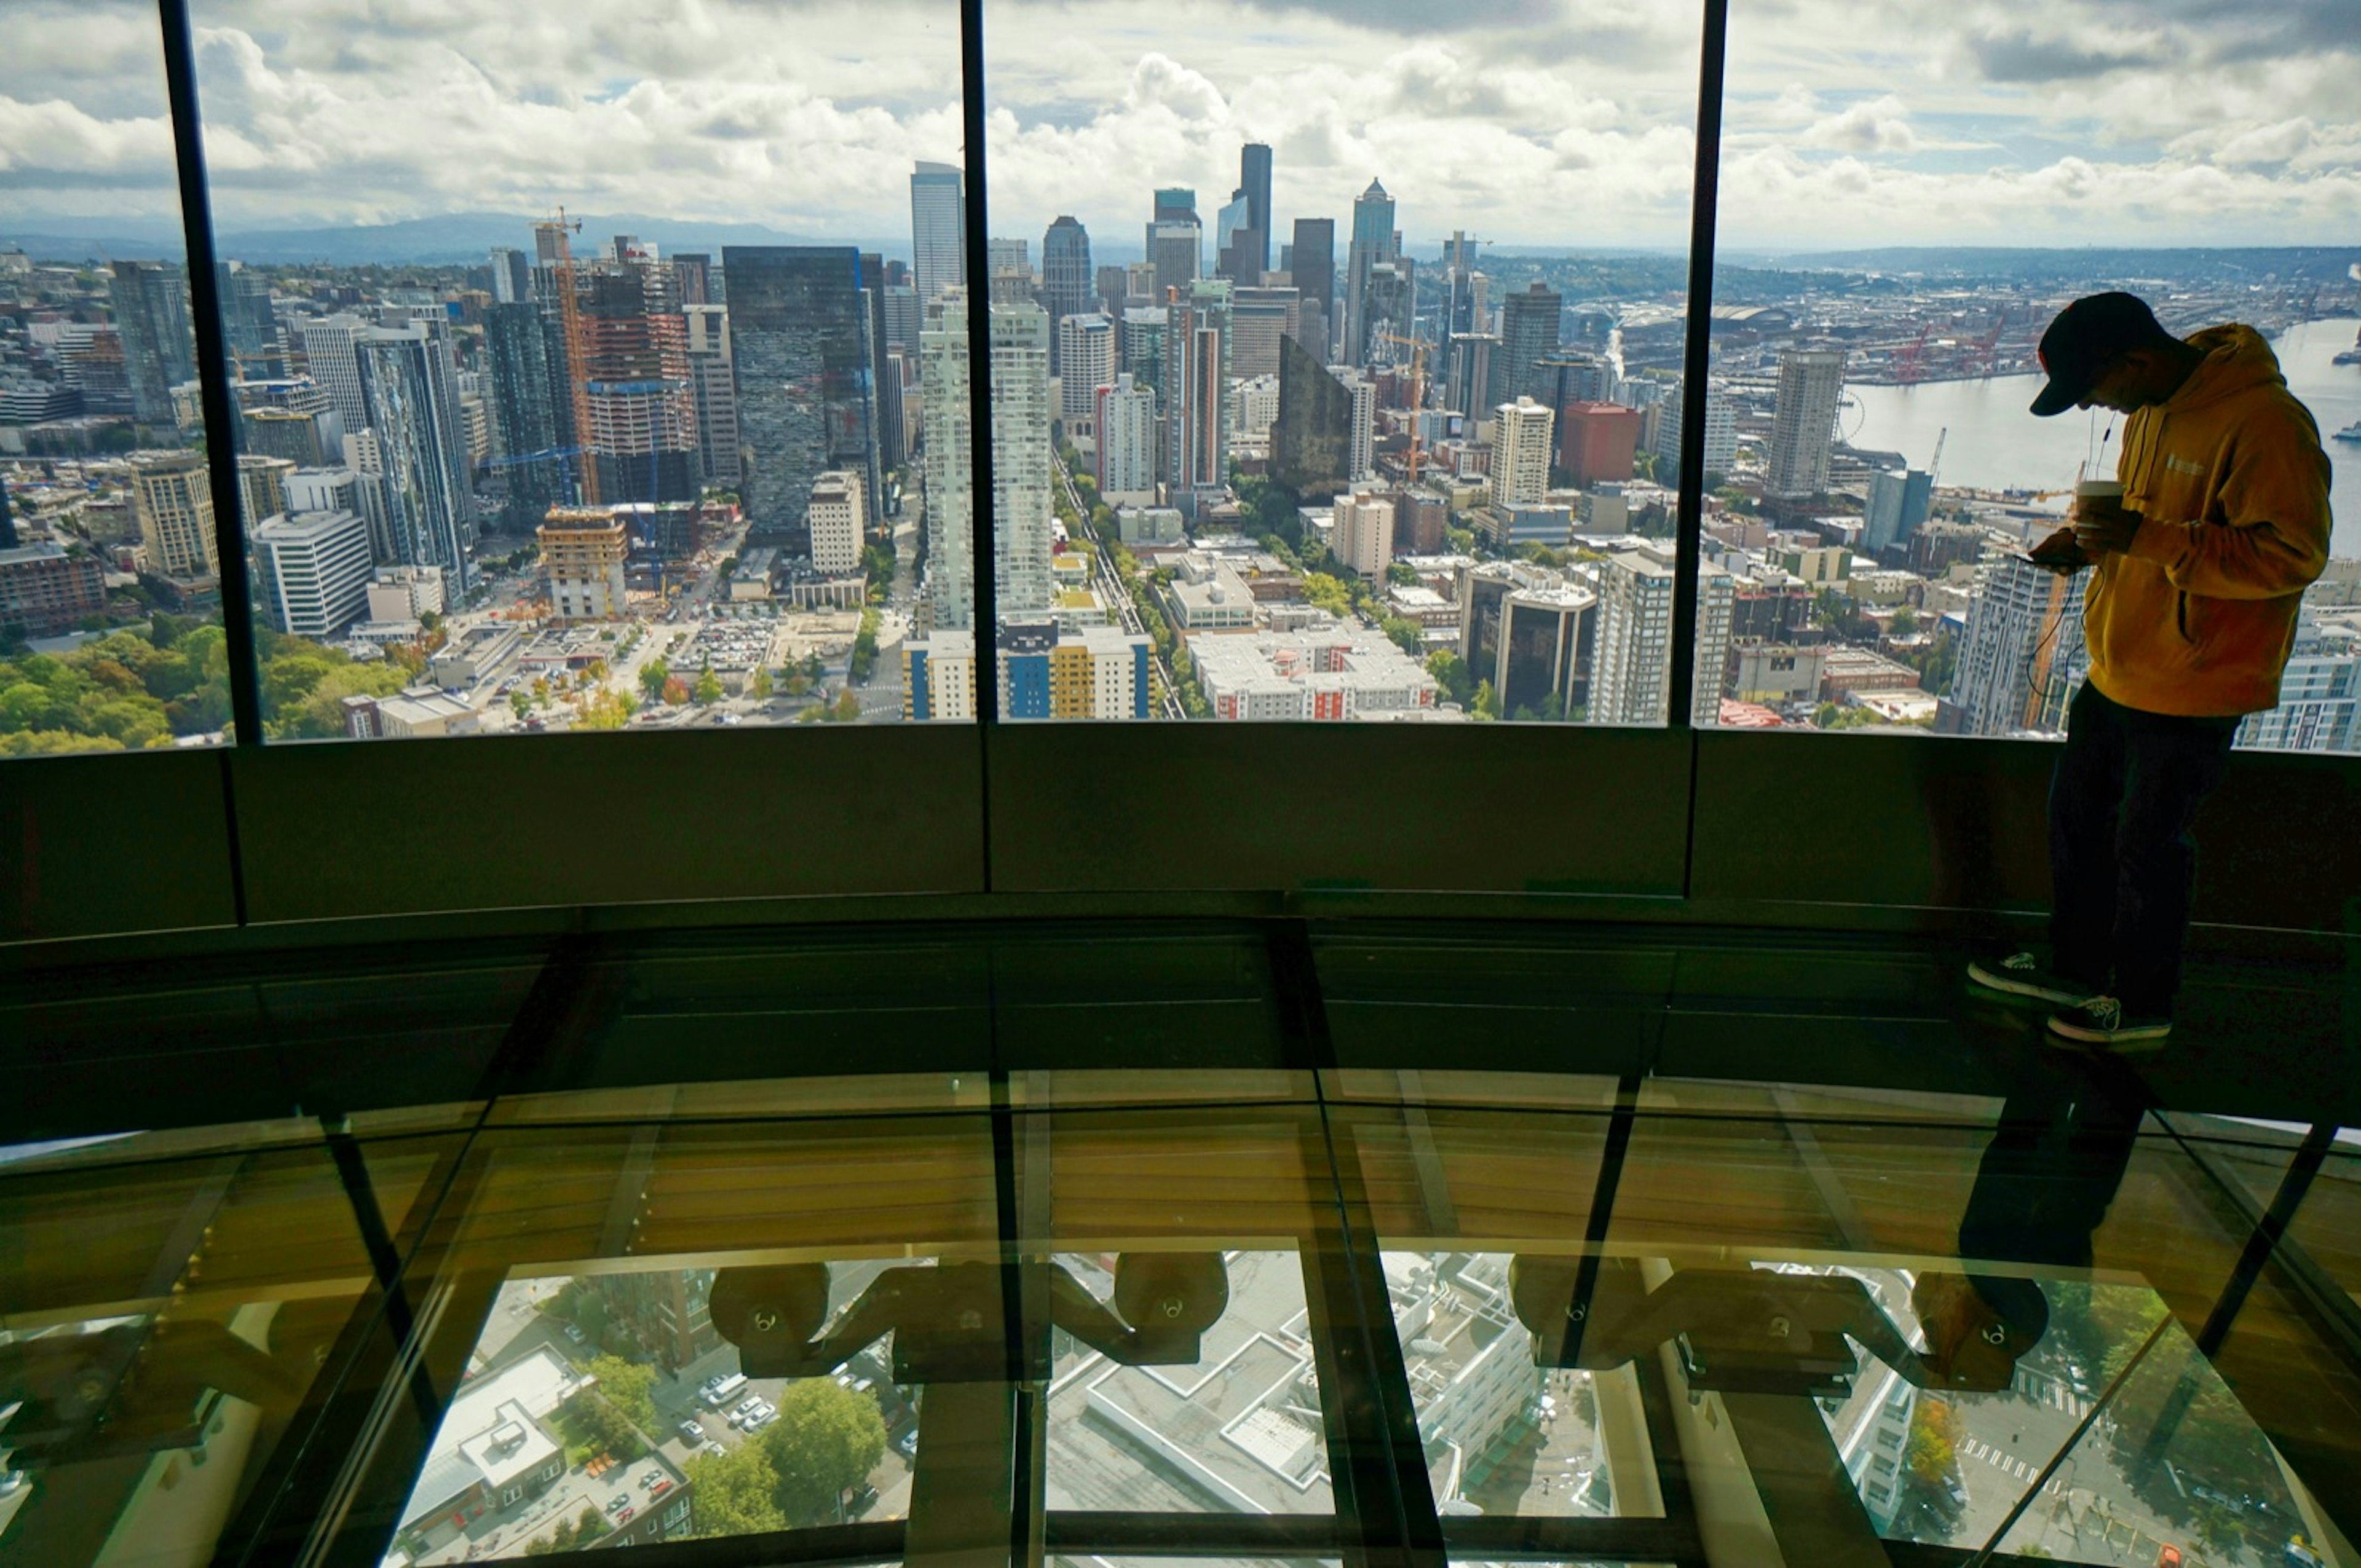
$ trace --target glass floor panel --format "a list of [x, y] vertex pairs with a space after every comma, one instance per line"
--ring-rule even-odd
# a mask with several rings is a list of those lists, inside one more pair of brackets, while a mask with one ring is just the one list
[[[428, 1094], [323, 1110], [209, 1093], [181, 1120], [151, 1097], [118, 1127], [96, 1102], [41, 1110], [0, 1162], [0, 1563], [411, 1568], [633, 1547], [653, 1563], [1010, 1563], [1904, 1564], [1992, 1561], [2361, 1565], [2361, 1147], [2242, 1089], [2214, 1102], [2125, 1061], [2055, 1052], [1973, 1011], [1914, 1019], [1882, 1058], [1827, 996], [1737, 1010], [1752, 959], [1642, 941], [1419, 944], [1400, 932], [1308, 940], [1285, 927], [1132, 935], [898, 933], [881, 945], [681, 937], [488, 962], [354, 1040], [467, 1038], [464, 1060], [423, 1045]], [[1829, 965], [1868, 1007], [1918, 1008], [1936, 966], [1922, 956]], [[330, 981], [276, 970], [266, 986], [315, 1048], [354, 1018]], [[75, 1039], [161, 1034], [116, 987]], [[417, 965], [394, 954], [368, 969], [389, 1010]], [[60, 983], [35, 1009], [72, 1013]]]

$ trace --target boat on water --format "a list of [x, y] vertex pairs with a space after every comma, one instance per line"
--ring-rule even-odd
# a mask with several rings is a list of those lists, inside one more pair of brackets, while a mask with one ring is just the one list
[[2340, 353], [2334, 356], [2332, 364], [2338, 366], [2361, 365], [2361, 331], [2356, 331], [2355, 346]]
[[2330, 439], [2344, 442], [2361, 443], [2361, 421], [2356, 421], [2352, 424], [2334, 433]]

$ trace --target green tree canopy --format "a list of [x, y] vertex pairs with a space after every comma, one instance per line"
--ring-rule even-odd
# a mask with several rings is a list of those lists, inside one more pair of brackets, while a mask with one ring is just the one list
[[686, 1474], [695, 1488], [697, 1533], [701, 1536], [735, 1536], [779, 1531], [788, 1527], [778, 1503], [779, 1478], [766, 1442], [750, 1441], [718, 1455], [701, 1453], [686, 1462]]
[[862, 1484], [884, 1455], [886, 1433], [877, 1402], [823, 1377], [790, 1383], [779, 1398], [780, 1419], [763, 1434], [762, 1442], [778, 1476], [777, 1503], [790, 1528], [834, 1521], [840, 1494]]
[[720, 701], [725, 693], [719, 676], [708, 667], [700, 671], [693, 687], [694, 699], [699, 704], [709, 705]]
[[659, 655], [650, 660], [640, 671], [639, 683], [651, 702], [661, 699], [665, 684], [670, 677], [669, 664]]
[[609, 1354], [594, 1357], [587, 1369], [607, 1399], [643, 1431], [654, 1431], [657, 1418], [650, 1394], [657, 1374], [652, 1365], [629, 1362]]

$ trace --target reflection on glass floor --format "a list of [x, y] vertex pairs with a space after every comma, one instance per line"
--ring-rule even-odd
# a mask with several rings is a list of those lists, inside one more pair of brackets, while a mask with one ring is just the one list
[[[2361, 1162], [2334, 1134], [2167, 1108], [2122, 1064], [2036, 1052], [1993, 1056], [1983, 1079], [1910, 1091], [1698, 1074], [1400, 1069], [1371, 1048], [1375, 982], [1323, 1015], [1256, 1013], [1232, 980], [1181, 985], [1143, 1033], [1183, 1037], [1192, 1005], [1228, 1021], [1225, 1069], [1081, 1066], [763, 1079], [724, 1041], [706, 1083], [653, 1081], [642, 1023], [615, 1025], [571, 1087], [526, 1079], [431, 1108], [138, 1134], [13, 1150], [0, 1168], [0, 1563], [441, 1565], [635, 1546], [657, 1563], [1008, 1562], [1898, 1563], [2048, 1559], [2107, 1564], [2350, 1563], [2361, 1488], [2361, 1328], [2353, 1296]], [[1519, 1004], [1518, 1029], [1565, 1029], [1577, 1058], [1622, 1026], [1610, 989]], [[1030, 1013], [1035, 1047], [1083, 1062], [1113, 1025], [1087, 1004]], [[918, 1004], [955, 1032], [976, 1003], [939, 975]]]

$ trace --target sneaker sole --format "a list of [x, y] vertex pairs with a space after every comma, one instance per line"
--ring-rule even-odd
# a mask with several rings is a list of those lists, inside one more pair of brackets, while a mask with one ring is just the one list
[[2050, 1035], [2080, 1043], [2108, 1047], [2152, 1047], [2163, 1044], [2169, 1036], [2171, 1025], [2151, 1025], [2109, 1031], [2088, 1027], [2053, 1016], [2047, 1026]]
[[1972, 961], [1968, 967], [1967, 973], [1971, 982], [1984, 989], [2063, 1006], [2077, 1006], [2101, 993], [2097, 991], [2073, 992], [2040, 986]]

